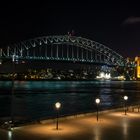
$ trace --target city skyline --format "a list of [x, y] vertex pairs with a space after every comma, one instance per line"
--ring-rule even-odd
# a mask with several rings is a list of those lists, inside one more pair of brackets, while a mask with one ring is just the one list
[[6, 6], [1, 9], [1, 13], [0, 15], [1, 19], [0, 28], [1, 31], [0, 36], [0, 46], [2, 47], [25, 40], [41, 36], [56, 35], [64, 35], [73, 30], [75, 36], [79, 36], [87, 38], [98, 42], [105, 45], [114, 50], [120, 54], [125, 57], [134, 57], [139, 55], [140, 49], [139, 50], [140, 43], [139, 39], [140, 31], [140, 21], [138, 5], [136, 4], [122, 2], [117, 4], [113, 3], [85, 2], [87, 3], [81, 2], [82, 3], [74, 2], [76, 3], [70, 2], [65, 2], [63, 1], [59, 2], [55, 2], [51, 2], [43, 3], [35, 3], [35, 5], [29, 6], [27, 3], [27, 6], [19, 5], [14, 4]]

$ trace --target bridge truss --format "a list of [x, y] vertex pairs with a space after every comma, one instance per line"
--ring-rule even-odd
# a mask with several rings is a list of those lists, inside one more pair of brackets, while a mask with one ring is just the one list
[[28, 40], [20, 42], [16, 44], [11, 45], [5, 48], [1, 48], [0, 51], [0, 59], [8, 59], [35, 60], [48, 60], [63, 61], [84, 62], [93, 63], [104, 64], [113, 66], [117, 65], [118, 66], [125, 66], [126, 62], [126, 60], [120, 55], [116, 52], [104, 45], [94, 41], [85, 38], [73, 36], [65, 35], [61, 35], [57, 36], [46, 36]]

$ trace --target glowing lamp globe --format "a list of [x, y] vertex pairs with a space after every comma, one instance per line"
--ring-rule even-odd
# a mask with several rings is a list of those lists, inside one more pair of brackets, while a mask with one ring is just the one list
[[98, 98], [94, 101], [98, 104], [100, 103], [100, 99]]
[[56, 109], [59, 109], [61, 107], [61, 103], [60, 102], [56, 102], [55, 105]]
[[128, 96], [124, 96], [124, 100], [128, 100]]

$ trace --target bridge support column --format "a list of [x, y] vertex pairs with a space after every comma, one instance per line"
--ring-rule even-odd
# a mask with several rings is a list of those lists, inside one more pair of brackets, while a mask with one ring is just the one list
[[97, 52], [95, 52], [95, 60], [97, 63]]
[[29, 57], [29, 51], [27, 47], [27, 57]]
[[0, 57], [2, 57], [2, 48], [0, 48]]
[[90, 51], [90, 62], [92, 59], [92, 51]]
[[69, 45], [67, 45], [67, 60], [69, 57]]
[[14, 49], [14, 55], [16, 55], [16, 46]]
[[21, 47], [20, 53], [20, 57], [24, 56], [23, 55], [23, 51]]
[[78, 60], [79, 56], [79, 47], [77, 47], [77, 57], [76, 57]]
[[88, 60], [88, 50], [86, 50], [86, 60]]
[[72, 47], [72, 59], [74, 59], [74, 57], [73, 46]]
[[8, 45], [7, 50], [7, 55], [9, 58], [9, 51], [10, 49]]
[[39, 56], [42, 56], [41, 51], [42, 53], [41, 49], [42, 49], [40, 45], [39, 47]]
[[53, 45], [51, 45], [51, 57], [53, 57]]
[[33, 49], [33, 57], [37, 57], [35, 55], [35, 49]]
[[62, 46], [62, 59], [63, 57], [63, 44]]
[[59, 55], [58, 57], [58, 46], [57, 44], [56, 51], [56, 57], [58, 60]]
[[45, 56], [47, 59], [47, 45], [45, 48]]
[[82, 53], [81, 51], [82, 59], [83, 61], [83, 47], [82, 49]]

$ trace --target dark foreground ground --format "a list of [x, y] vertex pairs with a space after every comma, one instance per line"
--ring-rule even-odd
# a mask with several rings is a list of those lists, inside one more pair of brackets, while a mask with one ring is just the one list
[[56, 125], [55, 120], [45, 121], [41, 121], [41, 123], [39, 124], [34, 124], [26, 126], [23, 126], [15, 128], [11, 131], [0, 129], [0, 140], [140, 140], [140, 114], [137, 110], [133, 111], [128, 111], [126, 116], [124, 113], [122, 109], [120, 110], [103, 112], [99, 114], [99, 120], [97, 123], [96, 117], [96, 113], [94, 114], [90, 114], [78, 116], [73, 116], [65, 118], [59, 120], [59, 128], [60, 129], [56, 130]]

